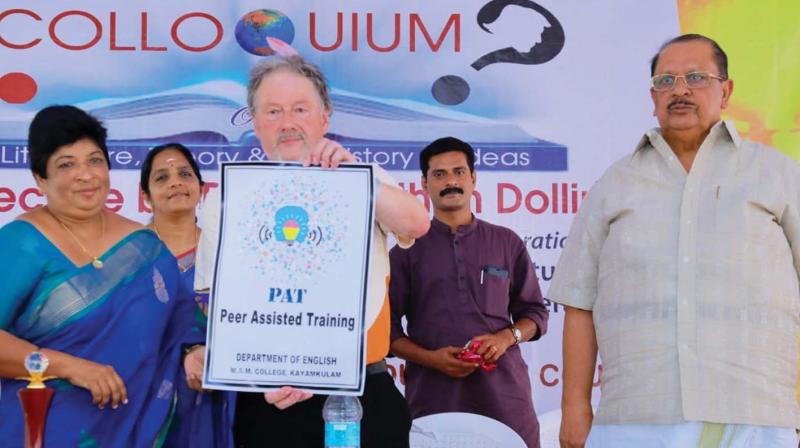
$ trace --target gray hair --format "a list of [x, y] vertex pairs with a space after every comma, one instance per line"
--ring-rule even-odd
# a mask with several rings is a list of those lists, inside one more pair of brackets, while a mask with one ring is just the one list
[[327, 81], [318, 66], [306, 61], [301, 56], [295, 55], [285, 57], [280, 57], [270, 58], [259, 63], [251, 69], [249, 80], [247, 94], [247, 103], [250, 114], [255, 115], [255, 94], [264, 78], [277, 71], [284, 70], [297, 74], [304, 77], [310, 81], [315, 88], [319, 96], [326, 114], [330, 115], [332, 112], [332, 106]]

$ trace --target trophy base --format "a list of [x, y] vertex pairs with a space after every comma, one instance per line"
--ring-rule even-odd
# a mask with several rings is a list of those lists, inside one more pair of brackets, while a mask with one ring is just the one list
[[43, 448], [43, 442], [46, 419], [51, 400], [54, 394], [54, 389], [43, 388], [41, 389], [22, 389], [18, 391], [18, 397], [22, 405], [24, 415], [25, 427], [25, 448]]

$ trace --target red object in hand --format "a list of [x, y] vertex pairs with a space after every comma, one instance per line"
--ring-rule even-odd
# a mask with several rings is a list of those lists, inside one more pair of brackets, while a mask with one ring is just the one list
[[469, 341], [462, 349], [457, 356], [458, 359], [466, 362], [477, 363], [482, 370], [486, 372], [491, 372], [496, 369], [497, 365], [495, 362], [487, 363], [481, 355], [477, 354], [477, 351], [481, 344], [481, 341]]

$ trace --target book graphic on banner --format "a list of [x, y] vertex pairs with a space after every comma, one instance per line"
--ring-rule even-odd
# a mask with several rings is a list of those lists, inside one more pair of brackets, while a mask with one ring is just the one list
[[365, 321], [369, 259], [374, 218], [372, 165], [346, 164], [335, 170], [307, 167], [295, 163], [255, 162], [222, 164], [222, 207], [219, 244], [210, 303], [204, 388], [238, 390], [266, 390], [289, 385], [328, 394], [359, 395], [363, 392], [365, 364]]
[[[369, 96], [334, 88], [330, 94], [334, 107], [328, 136], [350, 150], [360, 162], [374, 163], [388, 170], [415, 170], [419, 168], [418, 152], [428, 143], [444, 135], [456, 135], [476, 147], [476, 166], [483, 171], [567, 171], [567, 146], [532, 136], [517, 125], [410, 100], [395, 100]], [[138, 170], [150, 147], [177, 140], [192, 149], [201, 170], [216, 170], [221, 162], [256, 161], [266, 160], [260, 144], [253, 133], [250, 113], [240, 100], [245, 97], [244, 86], [228, 81], [211, 81], [138, 97], [105, 99], [90, 101], [78, 105], [99, 118], [108, 126], [112, 168]], [[0, 121], [0, 168], [27, 168], [26, 145], [29, 117], [18, 121]]]

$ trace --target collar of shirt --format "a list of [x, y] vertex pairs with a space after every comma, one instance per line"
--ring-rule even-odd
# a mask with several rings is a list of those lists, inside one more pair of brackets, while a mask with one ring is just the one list
[[[479, 220], [472, 214], [472, 221], [468, 224], [462, 225], [458, 227], [456, 231], [456, 235], [465, 236], [473, 232], [477, 228]], [[431, 222], [431, 230], [440, 233], [452, 234], [450, 226], [446, 224], [434, 217]]]
[[[710, 138], [718, 138], [721, 133], [727, 134], [730, 139], [736, 148], [740, 148], [741, 138], [737, 130], [733, 121], [729, 120], [721, 120], [714, 125], [706, 138], [707, 141]], [[644, 134], [636, 146], [633, 155], [637, 154], [639, 151], [656, 147], [656, 142], [662, 142], [666, 145], [662, 135], [660, 128], [652, 128]]]

